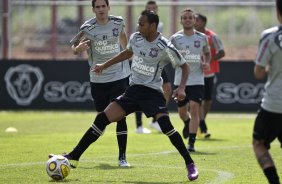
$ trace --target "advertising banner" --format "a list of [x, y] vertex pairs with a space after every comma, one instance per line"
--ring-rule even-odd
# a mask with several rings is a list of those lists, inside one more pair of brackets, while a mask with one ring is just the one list
[[[89, 67], [87, 61], [69, 61], [65, 60], [59, 61], [38, 61], [16, 60], [10, 60], [8, 61], [0, 61], [0, 74], [1, 78], [0, 83], [0, 109], [4, 110], [7, 109], [57, 109], [90, 110], [95, 109], [91, 95], [91, 91], [89, 81]], [[212, 108], [211, 111], [229, 111], [248, 112], [257, 110], [264, 91], [264, 81], [255, 80], [253, 72], [254, 62], [220, 62], [221, 71], [217, 75], [215, 79], [215, 85]], [[169, 109], [176, 112], [177, 106], [172, 99], [169, 104]], [[174, 70], [169, 66], [167, 69], [170, 78], [173, 83]]]

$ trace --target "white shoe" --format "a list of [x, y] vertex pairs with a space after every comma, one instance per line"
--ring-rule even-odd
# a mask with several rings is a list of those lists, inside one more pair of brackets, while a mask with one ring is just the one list
[[155, 129], [159, 132], [161, 133], [162, 131], [158, 123], [159, 122], [151, 122], [149, 125], [150, 127]]
[[119, 167], [130, 167], [131, 165], [125, 160], [119, 160], [118, 163]]
[[136, 130], [135, 132], [141, 134], [147, 134], [151, 133], [151, 130], [150, 130], [146, 128], [141, 127], [143, 126], [139, 126]]

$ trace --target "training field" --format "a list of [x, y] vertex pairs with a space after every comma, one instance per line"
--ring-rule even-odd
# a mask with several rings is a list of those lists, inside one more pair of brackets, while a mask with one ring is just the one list
[[[53, 183], [46, 173], [45, 164], [49, 153], [59, 154], [65, 151], [70, 151], [89, 127], [93, 121], [95, 114], [91, 112], [39, 111], [0, 111], [0, 183], [6, 184], [19, 183]], [[117, 165], [118, 148], [115, 133], [115, 124], [108, 125], [104, 135], [95, 143], [88, 148], [81, 158], [79, 167], [71, 172], [64, 182], [71, 183], [118, 183], [141, 184], [151, 184], [188, 183], [184, 161], [169, 141], [167, 137], [153, 130], [153, 134], [135, 134], [135, 117], [131, 115], [127, 118], [129, 133], [127, 151], [127, 159], [133, 167], [126, 169], [121, 169]], [[199, 170], [199, 179], [192, 183], [235, 184], [263, 184], [267, 182], [255, 159], [251, 144], [252, 130], [255, 114], [226, 114], [210, 113], [207, 119], [209, 128], [212, 135], [210, 139], [198, 138], [195, 147], [197, 152], [191, 154]], [[276, 163], [280, 178], [282, 178], [282, 161], [280, 145], [277, 140], [272, 145], [271, 153]], [[177, 114], [171, 113], [171, 119], [176, 129], [181, 133], [183, 125]], [[17, 128], [18, 133], [6, 133], [5, 128], [13, 127]], [[149, 119], [143, 117], [144, 124], [147, 128]]]

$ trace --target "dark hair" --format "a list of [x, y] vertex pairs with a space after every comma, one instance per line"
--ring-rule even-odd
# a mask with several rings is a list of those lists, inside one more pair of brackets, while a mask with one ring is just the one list
[[[95, 8], [95, 4], [97, 0], [92, 0], [92, 7]], [[108, 7], [109, 5], [109, 0], [104, 0], [106, 3]]]
[[150, 0], [145, 4], [148, 5], [157, 5], [156, 1]]
[[[191, 12], [194, 16], [195, 18], [195, 14], [193, 10], [194, 9], [187, 8], [183, 10], [182, 9], [181, 13], [182, 14], [187, 12]], [[181, 15], [181, 19], [182, 19], [182, 15]]]
[[282, 1], [280, 0], [276, 0], [276, 7], [278, 12], [282, 17]]
[[147, 17], [148, 21], [150, 24], [154, 23], [156, 24], [156, 28], [158, 27], [159, 21], [159, 17], [156, 13], [156, 12], [149, 10], [143, 10], [141, 13], [141, 15], [145, 15]]
[[204, 22], [207, 23], [207, 17], [205, 15], [198, 13], [196, 13], [195, 16], [196, 17], [200, 19]]

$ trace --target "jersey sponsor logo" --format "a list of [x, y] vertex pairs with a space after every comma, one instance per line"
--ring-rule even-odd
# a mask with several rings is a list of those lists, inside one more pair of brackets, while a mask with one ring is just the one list
[[120, 47], [118, 43], [112, 44], [108, 44], [108, 41], [107, 40], [103, 40], [103, 41], [94, 42], [94, 46], [96, 47], [94, 47], [97, 52], [100, 52], [98, 53], [102, 55], [107, 54], [118, 53], [120, 51]]
[[8, 91], [8, 93], [11, 97], [11, 98], [15, 100], [18, 105], [26, 106], [32, 103], [33, 100], [39, 95], [44, 77], [42, 72], [38, 67], [34, 67], [30, 65], [24, 64], [13, 67], [12, 67], [6, 72], [5, 77], [6, 86]]
[[151, 56], [153, 58], [158, 56], [158, 49], [154, 48], [151, 48], [150, 53], [149, 51], [149, 56]]
[[148, 76], [154, 76], [155, 70], [155, 68], [151, 66], [145, 65], [147, 64], [143, 64], [143, 58], [138, 56], [134, 55], [131, 68], [136, 72], [140, 74], [142, 74]]
[[116, 28], [112, 29], [113, 35], [113, 36], [117, 37], [119, 33], [118, 34], [118, 30], [119, 29]]
[[191, 51], [188, 49], [184, 49], [186, 50], [179, 50], [179, 51], [183, 57], [186, 61], [186, 62], [191, 63], [196, 63], [201, 61], [201, 55], [199, 54], [191, 54]]
[[200, 41], [196, 40], [195, 42], [194, 40], [194, 47], [199, 48], [200, 46]]

